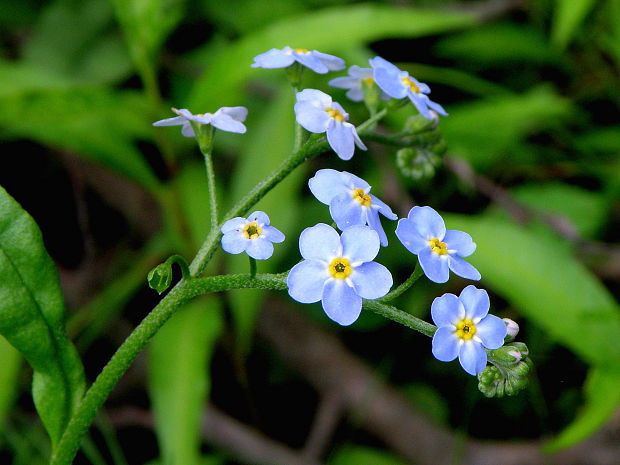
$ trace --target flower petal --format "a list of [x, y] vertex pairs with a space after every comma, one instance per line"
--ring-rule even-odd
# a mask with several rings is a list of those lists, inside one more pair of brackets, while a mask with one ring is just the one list
[[248, 245], [249, 239], [245, 238], [242, 232], [231, 231], [223, 235], [222, 240], [221, 239], [222, 249], [226, 252], [232, 254], [237, 254], [241, 253], [246, 250], [246, 248]]
[[392, 73], [400, 73], [400, 69], [395, 65], [379, 56], [369, 59], [369, 62], [374, 71], [380, 68], [383, 68]]
[[270, 241], [265, 238], [261, 237], [257, 237], [249, 240], [249, 244], [246, 248], [246, 253], [252, 258], [259, 260], [265, 260], [269, 258], [273, 255], [274, 250], [274, 246]]
[[432, 352], [435, 358], [441, 361], [446, 362], [452, 361], [457, 357], [459, 349], [459, 340], [456, 336], [453, 329], [449, 327], [439, 327], [433, 336], [432, 343]]
[[459, 257], [454, 255], [448, 255], [449, 259], [448, 262], [450, 270], [456, 274], [466, 279], [475, 280], [481, 280], [481, 275], [475, 267], [466, 261]]
[[273, 243], [282, 243], [285, 239], [285, 235], [281, 231], [276, 228], [272, 226], [263, 226], [263, 234], [266, 239]]
[[214, 114], [218, 114], [219, 112], [223, 113], [240, 122], [244, 122], [246, 118], [248, 113], [248, 108], [241, 106], [235, 107], [222, 107]]
[[441, 115], [445, 116], [449, 115], [448, 114], [441, 105], [436, 103], [429, 99], [427, 103], [428, 107], [432, 110]]
[[371, 186], [367, 182], [361, 178], [353, 174], [346, 171], [342, 171], [341, 174], [344, 184], [351, 189], [356, 189], [360, 188], [365, 190], [365, 193], [369, 191]]
[[341, 172], [331, 169], [319, 169], [316, 173], [308, 182], [310, 190], [315, 197], [323, 204], [329, 205], [332, 199], [337, 196], [348, 192], [348, 188], [343, 181]]
[[320, 74], [324, 74], [328, 72], [329, 68], [316, 56], [312, 52], [306, 53], [301, 53], [293, 52], [296, 61], [309, 68], [315, 72]]
[[187, 120], [185, 117], [181, 116], [176, 116], [176, 117], [160, 120], [153, 123], [151, 124], [154, 126], [171, 126], [184, 124]]
[[211, 121], [212, 125], [217, 128], [224, 131], [243, 134], [247, 130], [244, 124], [231, 117], [231, 116], [224, 113], [220, 113], [219, 115], [214, 115]]
[[366, 224], [366, 216], [359, 202], [352, 198], [348, 191], [333, 198], [329, 205], [330, 205], [330, 214], [340, 230], [344, 230], [350, 226]]
[[362, 79], [369, 78], [373, 78], [373, 68], [363, 68], [356, 65], [352, 65], [348, 70], [349, 75], [357, 79], [358, 83]]
[[287, 54], [285, 51], [274, 48], [270, 50], [254, 57], [254, 62], [250, 67], [256, 68], [258, 67], [268, 69], [281, 68], [290, 66], [296, 59], [291, 54]]
[[353, 264], [358, 263], [369, 262], [373, 260], [379, 252], [380, 242], [378, 234], [373, 230], [365, 226], [351, 226], [343, 231], [341, 237], [341, 241], [343, 248], [343, 256], [349, 259]]
[[432, 120], [433, 117], [428, 108], [428, 102], [429, 100], [427, 96], [423, 94], [419, 94], [414, 92], [409, 91], [408, 96], [411, 101], [418, 110], [421, 115], [427, 119]]
[[379, 237], [381, 246], [386, 247], [388, 244], [388, 240], [385, 232], [381, 223], [377, 209], [366, 208], [366, 217], [369, 227], [378, 233]]
[[296, 94], [296, 102], [309, 101], [314, 102], [315, 106], [322, 109], [331, 106], [332, 102], [332, 98], [327, 94], [319, 90], [315, 89], [308, 88], [301, 91]]
[[324, 109], [319, 108], [310, 101], [300, 101], [295, 104], [294, 108], [297, 122], [308, 131], [315, 133], [322, 133], [326, 131], [329, 125], [332, 120]]
[[328, 317], [339, 324], [345, 326], [349, 325], [356, 321], [361, 312], [362, 298], [356, 294], [354, 289], [348, 285], [344, 280], [338, 279], [329, 279], [325, 284], [323, 291], [322, 306]]
[[395, 220], [399, 217], [395, 214], [394, 214], [390, 207], [374, 195], [371, 195], [372, 204], [377, 206], [380, 208], [377, 210], [387, 218], [391, 220]]
[[346, 125], [344, 126], [349, 125], [351, 126], [351, 130], [353, 137], [354, 142], [356, 146], [362, 150], [367, 150], [367, 148], [359, 136], [356, 129], [352, 124], [348, 123], [343, 123]]
[[364, 94], [362, 89], [360, 88], [352, 88], [345, 93], [346, 97], [352, 101], [356, 102], [360, 102], [364, 100]]
[[417, 206], [411, 209], [408, 216], [418, 234], [425, 239], [437, 238], [442, 241], [446, 232], [445, 224], [441, 216], [432, 208], [428, 206], [421, 207]]
[[459, 299], [464, 304], [466, 318], [471, 319], [476, 323], [487, 315], [490, 307], [490, 303], [489, 296], [486, 290], [482, 289], [479, 289], [472, 285], [469, 285], [460, 292]]
[[430, 247], [423, 248], [418, 255], [419, 262], [426, 276], [432, 281], [436, 283], [444, 283], [448, 281], [449, 277], [448, 255], [441, 256], [431, 251]]
[[367, 262], [355, 268], [350, 278], [353, 283], [356, 293], [361, 297], [367, 299], [376, 299], [385, 296], [389, 291], [393, 284], [393, 279], [391, 274], [385, 266], [375, 262]]
[[336, 230], [327, 224], [320, 223], [314, 226], [304, 229], [300, 235], [299, 244], [300, 252], [303, 258], [310, 260], [329, 261], [333, 258], [338, 256], [341, 252], [341, 244], [340, 237]]
[[287, 278], [288, 294], [295, 300], [302, 303], [311, 303], [318, 302], [322, 298], [325, 281], [329, 278], [327, 267], [324, 263], [312, 260], [305, 260], [295, 265], [291, 270]]
[[475, 336], [480, 338], [485, 348], [492, 349], [496, 349], [500, 347], [504, 344], [504, 339], [507, 333], [507, 327], [503, 320], [493, 315], [488, 315], [480, 321], [476, 326], [476, 334]]
[[461, 257], [466, 257], [472, 254], [476, 249], [476, 243], [474, 242], [469, 234], [458, 230], [447, 230], [443, 240], [446, 244], [448, 250], [455, 250], [457, 255]]
[[268, 215], [262, 211], [254, 211], [248, 216], [247, 221], [250, 222], [256, 222], [259, 224], [269, 226], [270, 222]]
[[342, 59], [333, 55], [323, 53], [313, 50], [311, 53], [319, 59], [323, 65], [327, 67], [331, 71], [339, 71], [345, 69], [345, 61]]
[[225, 222], [221, 229], [221, 233], [225, 234], [229, 232], [240, 228], [247, 223], [247, 219], [240, 217], [236, 217], [234, 218], [229, 220]]
[[328, 84], [333, 87], [343, 89], [348, 89], [359, 88], [360, 84], [360, 80], [358, 78], [346, 76], [347, 77], [341, 77], [335, 78], [329, 81]]
[[464, 312], [462, 303], [461, 303], [456, 295], [449, 293], [443, 295], [434, 299], [431, 305], [431, 314], [433, 322], [439, 327], [446, 326], [455, 326], [462, 317]]
[[397, 237], [406, 248], [412, 253], [417, 255], [424, 249], [429, 248], [428, 241], [419, 234], [411, 220], [407, 218], [403, 218], [398, 221], [397, 227], [395, 233]]
[[459, 351], [459, 361], [464, 370], [471, 375], [475, 376], [479, 373], [483, 371], [486, 366], [487, 356], [481, 344], [471, 341], [467, 341], [462, 344]]
[[391, 97], [398, 99], [404, 98], [407, 94], [407, 88], [402, 83], [397, 73], [392, 72], [385, 68], [376, 68], [374, 74], [375, 81], [379, 88]]
[[182, 129], [182, 134], [183, 136], [191, 138], [191, 137], [195, 137], [195, 133], [191, 124], [188, 120], [183, 124]]
[[354, 153], [354, 144], [353, 135], [351, 131], [352, 125], [348, 123], [342, 123], [338, 122], [331, 118], [330, 119], [327, 128], [327, 139], [331, 147], [340, 159], [347, 160], [351, 159]]

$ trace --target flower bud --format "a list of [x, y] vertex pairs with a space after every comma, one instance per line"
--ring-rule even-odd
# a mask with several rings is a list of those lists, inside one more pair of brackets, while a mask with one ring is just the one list
[[520, 342], [508, 344], [498, 349], [487, 351], [488, 359], [491, 364], [484, 369], [478, 376], [478, 388], [486, 397], [502, 397], [506, 395], [515, 395], [526, 387], [528, 382], [528, 376], [533, 366], [532, 361], [528, 358], [529, 350], [525, 344]]
[[147, 276], [147, 280], [150, 287], [155, 290], [160, 294], [164, 292], [170, 286], [172, 278], [172, 270], [171, 265], [168, 261], [158, 265], [149, 272]]
[[506, 324], [507, 330], [507, 334], [504, 341], [509, 342], [514, 341], [520, 329], [518, 324], [514, 321], [508, 318], [503, 318], [504, 323]]
[[403, 175], [411, 178], [417, 180], [425, 178], [431, 178], [435, 173], [435, 167], [439, 164], [440, 160], [431, 152], [425, 149], [403, 148], [398, 151], [396, 155], [396, 162]]

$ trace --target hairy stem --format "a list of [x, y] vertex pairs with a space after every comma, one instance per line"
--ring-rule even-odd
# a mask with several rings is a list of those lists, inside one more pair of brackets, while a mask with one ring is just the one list
[[378, 314], [417, 331], [427, 336], [432, 337], [436, 331], [437, 327], [397, 308], [389, 305], [384, 304], [375, 300], [363, 300], [363, 308], [370, 310]]

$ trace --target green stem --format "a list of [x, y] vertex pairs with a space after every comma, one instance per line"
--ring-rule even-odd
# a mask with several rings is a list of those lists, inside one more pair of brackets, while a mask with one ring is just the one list
[[427, 336], [432, 337], [435, 332], [437, 327], [395, 307], [387, 305], [375, 300], [363, 300], [363, 308], [370, 310], [378, 314], [417, 331]]
[[382, 298], [377, 300], [381, 302], [388, 302], [398, 297], [412, 286], [424, 273], [418, 261], [414, 269], [414, 270], [407, 280], [395, 289]]
[[211, 228], [215, 227], [218, 223], [218, 207], [216, 187], [214, 166], [212, 157], [213, 141], [215, 132], [215, 128], [211, 125], [204, 125], [192, 122], [192, 126], [196, 135], [196, 139], [199, 145], [200, 150], [204, 157], [206, 170], [206, 174], [209, 194], [210, 216], [210, 224]]
[[249, 257], [250, 269], [250, 275], [251, 277], [255, 277], [256, 276], [257, 266], [255, 258]]

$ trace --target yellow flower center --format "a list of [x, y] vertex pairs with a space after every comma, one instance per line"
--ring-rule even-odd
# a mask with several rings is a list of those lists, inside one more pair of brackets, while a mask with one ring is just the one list
[[446, 243], [441, 241], [437, 238], [433, 238], [428, 241], [429, 246], [433, 252], [439, 255], [444, 255], [448, 254], [447, 246]]
[[262, 233], [262, 228], [256, 223], [258, 222], [252, 222], [243, 226], [243, 233], [246, 238], [250, 239], [254, 239], [259, 237]]
[[295, 48], [294, 51], [299, 54], [307, 54], [309, 53], [308, 49], [302, 48]]
[[341, 122], [345, 121], [345, 116], [337, 109], [333, 109], [330, 107], [328, 107], [324, 109], [328, 114], [328, 115], [336, 120], [336, 121]]
[[371, 85], [374, 83], [374, 78], [372, 77], [367, 77], [362, 79], [362, 81], [366, 84], [370, 86]]
[[408, 77], [402, 77], [401, 80], [404, 85], [408, 87], [415, 93], [419, 93], [420, 89], [412, 79]]
[[348, 259], [341, 257], [332, 260], [328, 268], [330, 274], [333, 278], [340, 279], [345, 279], [351, 274], [353, 270]]
[[366, 194], [363, 189], [359, 188], [354, 190], [352, 194], [352, 198], [359, 202], [360, 204], [361, 205], [366, 207], [371, 206], [372, 202], [370, 195]]
[[476, 332], [476, 327], [472, 320], [468, 319], [462, 319], [456, 326], [456, 336], [463, 340], [468, 340], [472, 339]]

